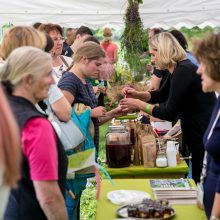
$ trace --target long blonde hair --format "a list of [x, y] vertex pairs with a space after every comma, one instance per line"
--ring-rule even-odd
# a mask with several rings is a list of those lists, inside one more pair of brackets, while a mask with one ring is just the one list
[[1, 55], [3, 59], [6, 59], [13, 50], [19, 47], [24, 46], [31, 46], [36, 47], [42, 49], [44, 49], [46, 45], [46, 37], [44, 33], [37, 30], [32, 27], [26, 26], [15, 26], [11, 28], [5, 33], [5, 34], [2, 41], [1, 48]]
[[186, 53], [179, 43], [178, 42], [171, 34], [166, 32], [162, 32], [162, 33], [155, 35], [149, 42], [149, 46], [151, 50], [153, 50], [157, 51], [158, 61], [159, 62], [158, 64], [161, 69], [165, 69], [169, 68], [174, 65], [178, 62], [182, 60], [186, 59]]
[[99, 57], [104, 57], [106, 56], [105, 52], [102, 48], [101, 46], [94, 42], [88, 41], [83, 43], [78, 47], [73, 56], [73, 62], [74, 64], [79, 62], [83, 56], [87, 57], [89, 61], [90, 60], [95, 60], [101, 58]]
[[2, 88], [0, 85], [0, 95], [1, 99], [0, 106], [0, 122], [1, 120], [0, 127], [0, 166], [2, 166], [4, 175], [3, 178], [3, 183], [8, 186], [12, 187], [15, 186], [20, 177], [20, 171], [21, 153], [20, 140], [19, 131], [17, 125], [10, 108]]

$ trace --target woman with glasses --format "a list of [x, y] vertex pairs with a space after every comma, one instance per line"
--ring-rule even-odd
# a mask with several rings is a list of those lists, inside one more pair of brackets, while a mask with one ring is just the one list
[[51, 54], [53, 62], [54, 78], [57, 84], [64, 71], [70, 66], [72, 62], [72, 58], [65, 56], [61, 55], [63, 47], [64, 38], [63, 37], [62, 29], [59, 25], [50, 23], [46, 23], [48, 24], [44, 24], [40, 25], [39, 30], [42, 31], [46, 32], [52, 39], [54, 43], [54, 45], [51, 51]]

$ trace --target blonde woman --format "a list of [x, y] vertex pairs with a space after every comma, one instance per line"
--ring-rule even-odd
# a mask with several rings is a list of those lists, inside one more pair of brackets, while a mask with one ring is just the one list
[[[93, 146], [95, 143], [96, 150], [98, 154], [99, 147], [99, 124], [111, 119], [121, 113], [121, 108], [119, 107], [107, 112], [105, 108], [101, 106], [97, 107], [97, 100], [93, 90], [92, 84], [87, 79], [98, 79], [99, 75], [101, 71], [101, 67], [105, 61], [105, 53], [101, 46], [94, 42], [86, 42], [81, 44], [78, 48], [74, 53], [73, 61], [74, 64], [68, 72], [65, 72], [58, 85], [71, 105], [74, 106], [74, 104], [81, 103], [87, 106], [91, 106], [91, 112], [90, 116], [94, 124], [95, 130], [94, 141]], [[74, 220], [79, 219], [79, 214], [80, 198], [82, 191], [85, 189], [87, 178], [94, 176], [89, 174], [86, 176], [76, 175], [75, 179], [68, 180], [67, 184], [76, 196], [75, 200], [71, 199], [69, 195], [66, 195], [66, 200], [69, 218], [70, 220]]]
[[[124, 111], [137, 110], [141, 110], [157, 118], [170, 121], [174, 120], [178, 116], [180, 116], [184, 142], [192, 154], [192, 173], [193, 179], [197, 182], [199, 182], [204, 152], [204, 146], [202, 141], [205, 130], [208, 124], [215, 101], [215, 97], [214, 93], [203, 93], [201, 85], [201, 78], [196, 74], [197, 66], [193, 64], [188, 60], [186, 58], [186, 54], [184, 50], [173, 36], [169, 33], [161, 33], [152, 38], [150, 42], [149, 41], [150, 51], [152, 57], [152, 61], [162, 70], [167, 69], [170, 73], [166, 82], [160, 90], [149, 92], [138, 92], [130, 88], [125, 88], [123, 91], [127, 98], [122, 100], [121, 103]], [[155, 106], [154, 103], [161, 103], [166, 101], [166, 105]]]
[[0, 71], [0, 77], [7, 91], [10, 104], [20, 129], [21, 137], [21, 146], [23, 159], [21, 168], [22, 170], [22, 177], [18, 184], [18, 187], [12, 190], [10, 195], [9, 200], [4, 218], [6, 220], [14, 220], [45, 219], [56, 220], [54, 219], [66, 220], [67, 216], [64, 197], [65, 191], [65, 182], [67, 167], [67, 159], [62, 145], [56, 135], [52, 126], [45, 116], [38, 111], [35, 106], [38, 102], [48, 97], [48, 92], [51, 85], [55, 83], [52, 74], [52, 60], [50, 55], [37, 48], [29, 47], [20, 47], [11, 52], [11, 53], [6, 61], [3, 65]]
[[20, 170], [21, 155], [20, 146], [20, 140], [18, 127], [12, 113], [1, 86], [0, 88], [0, 95], [1, 99], [0, 106], [0, 122], [1, 120], [0, 129], [0, 196], [1, 200], [0, 205], [0, 219], [3, 219], [3, 215], [8, 201], [9, 193], [11, 188], [16, 187], [17, 182], [20, 178], [21, 175]]

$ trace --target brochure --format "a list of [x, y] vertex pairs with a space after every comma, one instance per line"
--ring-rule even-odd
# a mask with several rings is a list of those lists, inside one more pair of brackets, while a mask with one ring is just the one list
[[191, 190], [192, 188], [190, 184], [187, 179], [161, 179], [157, 180], [150, 180], [150, 183], [153, 190]]

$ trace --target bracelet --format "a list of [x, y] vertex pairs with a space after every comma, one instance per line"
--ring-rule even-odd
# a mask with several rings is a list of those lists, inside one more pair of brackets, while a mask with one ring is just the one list
[[149, 111], [151, 106], [152, 105], [148, 103], [145, 109], [145, 112], [148, 113], [149, 113]]
[[210, 220], [220, 220], [220, 218], [219, 218], [215, 216], [211, 216]]

